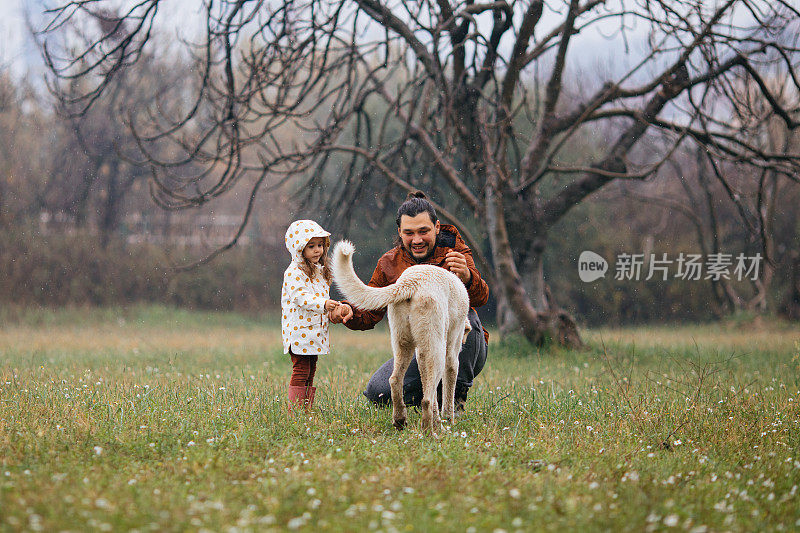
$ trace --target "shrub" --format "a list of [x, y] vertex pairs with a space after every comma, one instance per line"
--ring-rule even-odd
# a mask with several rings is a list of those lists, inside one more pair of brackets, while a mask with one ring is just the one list
[[258, 247], [241, 248], [229, 251], [209, 264], [188, 272], [174, 273], [168, 266], [168, 260], [162, 248], [146, 244], [128, 245], [116, 239], [103, 249], [96, 236], [86, 233], [67, 235], [43, 235], [31, 228], [19, 228], [0, 234], [0, 301], [8, 304], [49, 306], [80, 305], [110, 306], [144, 302], [155, 302], [201, 309], [244, 310], [252, 311], [275, 308], [279, 305], [280, 285], [284, 265], [275, 263], [276, 251]]

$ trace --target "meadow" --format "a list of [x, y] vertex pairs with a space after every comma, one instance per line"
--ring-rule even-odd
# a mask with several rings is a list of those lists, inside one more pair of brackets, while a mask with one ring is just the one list
[[274, 319], [147, 306], [126, 309], [0, 310], [0, 530], [181, 531], [596, 531], [776, 531], [800, 529], [800, 326], [771, 322], [592, 330], [584, 332], [588, 350], [536, 349], [514, 338], [501, 344], [493, 334], [487, 366], [472, 388], [465, 413], [436, 438], [419, 432], [419, 415], [412, 410], [408, 428], [400, 433], [391, 426], [389, 409], [372, 407], [360, 394], [373, 370], [389, 356], [387, 331], [351, 332], [340, 327], [332, 328], [333, 354], [319, 361], [315, 410], [310, 416], [287, 416], [285, 394], [290, 367], [281, 349], [279, 326]]

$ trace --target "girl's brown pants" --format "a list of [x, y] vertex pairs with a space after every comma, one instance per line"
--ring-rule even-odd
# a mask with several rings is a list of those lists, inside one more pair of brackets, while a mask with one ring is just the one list
[[290, 380], [290, 386], [313, 386], [313, 379], [315, 374], [318, 355], [296, 355], [290, 351], [292, 366], [292, 374]]

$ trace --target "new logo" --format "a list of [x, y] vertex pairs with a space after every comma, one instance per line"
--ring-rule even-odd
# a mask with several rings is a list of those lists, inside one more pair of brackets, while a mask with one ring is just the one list
[[603, 257], [596, 253], [591, 251], [583, 251], [579, 257], [578, 263], [579, 277], [584, 282], [592, 282], [600, 278], [604, 277], [608, 269], [608, 263]]

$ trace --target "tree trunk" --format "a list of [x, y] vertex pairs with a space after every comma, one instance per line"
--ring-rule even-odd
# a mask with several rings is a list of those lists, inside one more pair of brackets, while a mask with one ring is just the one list
[[539, 250], [529, 251], [523, 261], [516, 261], [520, 266], [520, 276], [533, 306], [536, 311], [545, 311], [550, 308], [549, 301], [546, 295], [542, 256]]
[[498, 290], [495, 294], [496, 295], [497, 305], [496, 318], [499, 330], [499, 334], [501, 338], [504, 338], [511, 334], [517, 333], [521, 333], [521, 328], [520, 324], [503, 292]]
[[534, 240], [528, 253], [522, 276], [523, 285], [528, 294], [532, 296], [532, 304], [535, 310], [546, 317], [550, 330], [555, 332], [554, 340], [561, 345], [572, 347], [578, 347], [583, 345], [575, 320], [567, 311], [560, 307], [552, 295], [545, 279], [543, 257], [546, 246], [546, 239], [541, 237]]
[[4, 179], [0, 179], [0, 227], [7, 227], [7, 219], [11, 219], [5, 208], [5, 184], [3, 180]]
[[[119, 211], [121, 196], [119, 189], [119, 185], [118, 166], [115, 164], [108, 177], [103, 208], [99, 222], [99, 230], [100, 244], [103, 249], [107, 248], [111, 236], [116, 230], [119, 218]], [[106, 172], [101, 165], [99, 172]]]
[[787, 297], [782, 307], [782, 314], [787, 318], [791, 320], [800, 320], [800, 253], [796, 252], [792, 252], [791, 279], [791, 283]]
[[[486, 188], [486, 216], [497, 283], [498, 309], [503, 309], [502, 316], [503, 320], [510, 313], [515, 316], [524, 336], [533, 344], [541, 346], [549, 342], [556, 342], [569, 348], [577, 348], [583, 345], [574, 322], [568, 314], [562, 310], [553, 308], [538, 311], [532, 304], [515, 263], [507, 232], [504, 208], [501, 200], [494, 190], [493, 184]], [[541, 302], [547, 301], [543, 278], [539, 269], [534, 269], [534, 278], [541, 280]], [[508, 327], [508, 321], [500, 322], [501, 330]], [[536, 262], [541, 264], [541, 254]], [[536, 292], [540, 287], [533, 287]]]

